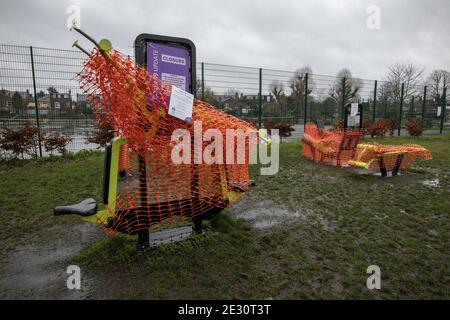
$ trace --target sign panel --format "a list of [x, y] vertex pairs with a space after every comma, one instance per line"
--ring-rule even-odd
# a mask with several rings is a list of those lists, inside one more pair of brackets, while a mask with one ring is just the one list
[[344, 115], [344, 128], [352, 127], [361, 128], [362, 125], [363, 107], [361, 104], [357, 103], [350, 103], [346, 105]]
[[187, 49], [172, 46], [160, 43], [152, 42], [147, 42], [147, 68], [149, 72], [155, 75], [165, 82], [185, 91], [189, 91], [190, 79], [191, 79], [190, 72], [190, 57]]

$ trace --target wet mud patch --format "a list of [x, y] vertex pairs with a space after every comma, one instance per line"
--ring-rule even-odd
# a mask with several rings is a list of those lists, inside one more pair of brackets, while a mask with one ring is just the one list
[[0, 283], [0, 298], [5, 299], [81, 299], [89, 297], [93, 291], [93, 279], [81, 270], [81, 290], [69, 290], [65, 284], [69, 275], [65, 273], [68, 266], [67, 260], [79, 252], [84, 247], [94, 242], [104, 236], [104, 231], [98, 226], [90, 223], [60, 224], [51, 229], [52, 237], [44, 242], [31, 239], [28, 244], [18, 246], [13, 250], [9, 251], [7, 256], [2, 259], [0, 270], [1, 274]]
[[311, 211], [304, 208], [298, 208], [294, 211], [286, 209], [270, 201], [249, 196], [232, 205], [228, 212], [235, 217], [244, 219], [247, 222], [253, 227], [260, 230], [267, 230], [279, 225], [293, 221], [306, 220], [311, 215]]

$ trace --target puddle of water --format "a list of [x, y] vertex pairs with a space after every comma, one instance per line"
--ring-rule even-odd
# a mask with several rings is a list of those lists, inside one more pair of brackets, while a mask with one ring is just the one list
[[435, 188], [439, 187], [440, 181], [440, 180], [436, 178], [434, 179], [428, 180], [424, 180], [422, 183], [422, 185], [429, 187]]
[[271, 202], [263, 200], [258, 202], [254, 199], [246, 199], [234, 204], [231, 208], [229, 213], [243, 219], [251, 224], [255, 229], [267, 229], [275, 226], [285, 221], [292, 219], [302, 219], [306, 217], [306, 212], [303, 210], [298, 210], [294, 212], [291, 212]]
[[3, 298], [10, 299], [80, 299], [88, 296], [92, 292], [91, 281], [82, 270], [82, 286], [81, 290], [68, 290], [66, 284], [67, 278], [65, 260], [77, 253], [88, 243], [93, 242], [102, 232], [96, 225], [88, 223], [81, 223], [62, 230], [58, 238], [46, 243], [40, 244], [30, 244], [17, 247], [5, 260], [5, 264], [2, 266], [0, 282], [0, 290]]

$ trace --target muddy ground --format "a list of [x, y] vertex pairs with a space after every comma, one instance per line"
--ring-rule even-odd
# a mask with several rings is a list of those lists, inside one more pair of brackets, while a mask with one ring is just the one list
[[[108, 288], [95, 288], [98, 283], [93, 274], [87, 274], [81, 270], [81, 290], [71, 290], [67, 289], [66, 281], [69, 276], [66, 272], [67, 268], [70, 264], [68, 260], [77, 254], [85, 247], [106, 236], [105, 232], [100, 226], [85, 222], [77, 222], [75, 217], [73, 223], [61, 225], [57, 224], [52, 227], [51, 238], [41, 241], [31, 238], [26, 245], [20, 245], [6, 253], [1, 262], [0, 299], [98, 299], [107, 298]], [[293, 213], [268, 201], [262, 200], [257, 201], [251, 197], [245, 197], [240, 201], [236, 203], [229, 209], [228, 214], [244, 219], [254, 228], [263, 232], [268, 232], [272, 227], [277, 226], [292, 219], [305, 219], [308, 212], [301, 210]], [[171, 236], [171, 231], [158, 237], [158, 241], [162, 243], [166, 242], [166, 238]]]
[[93, 294], [94, 279], [81, 271], [81, 277], [82, 281], [81, 290], [68, 290], [66, 284], [67, 276], [66, 272], [68, 265], [66, 261], [80, 251], [83, 247], [87, 246], [103, 236], [104, 232], [100, 227], [90, 223], [77, 223], [69, 225], [58, 225], [53, 228], [51, 238], [42, 242], [30, 239], [29, 244], [19, 246], [7, 253], [1, 261], [0, 299], [80, 299], [87, 298]]

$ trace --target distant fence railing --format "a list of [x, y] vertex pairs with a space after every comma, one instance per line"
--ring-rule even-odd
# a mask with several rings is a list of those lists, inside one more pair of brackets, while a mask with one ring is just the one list
[[[197, 74], [197, 97], [208, 102], [223, 111], [261, 126], [268, 122], [282, 122], [294, 125], [301, 125], [318, 118], [323, 119], [326, 125], [332, 125], [342, 118], [344, 107], [348, 102], [358, 102], [364, 105], [363, 118], [372, 121], [382, 118], [395, 118], [397, 122], [398, 134], [403, 134], [408, 118], [419, 116], [427, 133], [441, 133], [448, 128], [447, 96], [445, 90], [436, 94], [424, 85], [405, 88], [400, 84], [393, 91], [391, 84], [385, 81], [370, 80], [353, 77], [341, 77], [313, 74], [306, 69], [297, 72], [207, 63], [200, 62], [196, 64]], [[85, 55], [79, 51], [8, 45], [0, 45], [0, 127], [16, 128], [27, 121], [31, 121], [46, 131], [59, 132], [73, 139], [68, 149], [72, 151], [95, 147], [85, 141], [94, 130], [95, 120], [88, 100], [79, 87], [77, 74], [82, 68]]]

